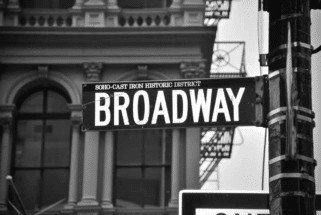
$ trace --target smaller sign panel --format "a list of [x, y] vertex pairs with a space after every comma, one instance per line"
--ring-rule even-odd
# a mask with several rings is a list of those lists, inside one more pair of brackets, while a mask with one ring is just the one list
[[266, 210], [260, 209], [262, 210], [254, 209], [208, 209], [200, 208], [195, 210], [195, 215], [270, 215], [269, 210], [265, 209]]
[[[179, 195], [179, 215], [270, 215], [269, 204], [269, 193], [264, 191], [254, 191], [250, 192], [246, 191], [228, 191], [206, 190], [182, 190]], [[316, 198], [315, 207], [316, 205], [317, 215], [321, 212], [321, 193], [317, 193]]]
[[153, 81], [129, 82], [99, 83], [83, 83], [83, 126], [85, 130], [108, 130], [154, 128], [187, 127], [210, 126], [237, 126], [256, 125], [256, 114], [255, 110], [256, 98], [256, 83], [255, 78], [240, 78], [236, 79], [207, 79], [187, 80]]

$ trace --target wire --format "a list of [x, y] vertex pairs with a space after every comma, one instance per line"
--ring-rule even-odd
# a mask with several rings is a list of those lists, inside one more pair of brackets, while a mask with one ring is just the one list
[[[264, 41], [264, 23], [263, 4], [263, 0], [258, 0], [258, 21], [257, 19], [258, 46], [259, 55], [261, 55], [263, 51]], [[264, 186], [265, 170], [265, 159], [267, 140], [267, 127], [265, 130], [264, 141], [263, 152], [262, 171], [262, 190], [264, 190]], [[260, 64], [260, 76], [264, 75], [263, 74], [263, 69], [261, 63]]]
[[313, 54], [315, 54], [319, 52], [320, 50], [321, 52], [321, 44], [318, 48], [313, 50], [312, 53]]

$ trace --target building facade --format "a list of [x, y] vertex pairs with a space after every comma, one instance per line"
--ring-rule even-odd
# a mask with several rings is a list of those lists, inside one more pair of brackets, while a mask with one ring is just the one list
[[104, 82], [150, 80], [160, 80], [209, 77], [216, 26], [204, 26], [205, 0], [140, 0], [136, 1], [122, 0], [29, 0], [0, 0], [0, 148], [0, 214], [15, 214], [13, 204], [20, 210], [17, 197], [6, 179], [7, 175], [11, 175], [28, 213], [35, 213], [61, 200], [59, 204], [44, 213], [51, 214], [178, 214], [178, 192], [183, 189], [199, 189], [200, 128], [111, 131], [82, 131], [82, 82]]

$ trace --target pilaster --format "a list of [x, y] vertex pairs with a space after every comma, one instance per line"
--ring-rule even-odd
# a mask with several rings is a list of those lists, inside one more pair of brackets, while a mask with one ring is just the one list
[[182, 6], [182, 8], [184, 12], [184, 25], [187, 26], [203, 26], [204, 24], [204, 15], [206, 4], [205, 6], [205, 1], [201, 0], [181, 0], [183, 1]]
[[0, 0], [0, 26], [3, 26], [4, 24], [4, 12], [5, 6], [3, 0]]
[[[97, 198], [98, 173], [98, 168], [99, 146], [99, 131], [86, 131], [84, 141], [84, 160], [83, 175], [82, 194], [81, 201], [77, 203], [77, 206], [75, 206], [75, 211], [76, 209], [78, 215], [98, 215], [100, 208]], [[84, 66], [86, 78], [86, 82], [96, 82], [101, 80], [101, 70], [104, 64], [100, 63], [85, 63]]]
[[186, 189], [200, 189], [199, 176], [199, 171], [200, 151], [200, 146], [201, 132], [200, 128], [186, 128], [186, 180]]
[[171, 178], [172, 176], [171, 185], [171, 198], [168, 206], [171, 208], [174, 207], [178, 207], [178, 201], [180, 185], [180, 154], [181, 156], [180, 149], [180, 130], [178, 129], [173, 129], [172, 134], [172, 161]]
[[0, 164], [0, 213], [6, 213], [7, 211], [7, 192], [8, 188], [7, 184], [6, 177], [9, 173], [10, 165], [11, 154], [12, 142], [11, 133], [14, 114], [15, 106], [11, 105], [2, 105], [4, 106], [0, 106], [0, 126], [2, 126], [2, 136], [0, 144], [1, 151]]
[[84, 25], [83, 10], [82, 10], [84, 2], [84, 0], [76, 0], [74, 5], [70, 10], [71, 15], [72, 13], [72, 26], [75, 27], [79, 27]]
[[168, 10], [170, 13], [170, 25], [173, 26], [182, 26], [183, 24], [183, 17], [181, 11], [181, 1], [183, 0], [173, 0], [172, 4], [171, 5], [168, 9]]
[[102, 200], [101, 202], [102, 212], [104, 215], [111, 214], [114, 212], [114, 207], [112, 202], [113, 192], [113, 177], [114, 155], [114, 133], [111, 131], [107, 131], [105, 134], [105, 139], [104, 143], [105, 145], [104, 150], [103, 171], [103, 178], [102, 183], [103, 181], [102, 190]]
[[85, 134], [84, 158], [83, 178], [82, 195], [81, 201], [77, 205], [76, 209], [78, 212], [78, 214], [98, 214], [98, 210], [100, 209], [97, 199], [97, 190], [98, 168], [99, 136], [99, 132], [93, 131], [87, 131]]
[[118, 25], [118, 14], [119, 14], [121, 10], [118, 6], [117, 4], [117, 0], [108, 0], [107, 3], [107, 9], [106, 22], [106, 26], [109, 27], [117, 27]]
[[19, 14], [21, 10], [19, 3], [19, 0], [9, 0], [7, 6], [7, 13], [5, 21], [5, 25], [12, 26], [18, 26], [19, 24]]
[[103, 0], [87, 0], [83, 5], [83, 9], [85, 13], [85, 26], [88, 27], [105, 27], [105, 12], [106, 6]]
[[77, 203], [78, 196], [77, 194], [78, 188], [79, 168], [78, 163], [79, 163], [80, 133], [80, 127], [82, 120], [82, 106], [80, 105], [68, 105], [71, 111], [72, 131], [72, 136], [71, 157], [70, 171], [69, 188], [68, 201], [64, 208], [64, 213], [73, 213], [74, 208]]

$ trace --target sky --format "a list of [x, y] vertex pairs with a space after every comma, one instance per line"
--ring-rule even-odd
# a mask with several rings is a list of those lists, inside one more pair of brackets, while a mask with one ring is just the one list
[[[234, 146], [233, 149], [231, 159], [226, 159], [222, 160], [219, 166], [219, 186], [220, 190], [262, 190], [263, 155], [265, 131], [265, 128], [253, 127], [239, 127], [238, 129], [242, 134], [244, 141], [242, 145]], [[245, 49], [246, 61], [246, 69], [249, 77], [260, 76], [260, 67], [258, 62], [259, 52], [257, 19], [258, 21], [257, 1], [249, 0], [233, 0], [231, 11], [230, 18], [225, 20], [221, 20], [218, 26], [217, 41], [246, 41]], [[321, 191], [321, 114], [318, 110], [320, 106], [320, 102], [321, 98], [319, 90], [321, 90], [319, 84], [321, 81], [321, 71], [317, 69], [321, 67], [321, 52], [312, 55], [312, 88], [313, 110], [316, 116], [315, 119], [316, 126], [314, 129], [314, 154], [318, 164], [315, 169], [316, 191]], [[321, 44], [321, 25], [317, 23], [321, 21], [321, 10], [311, 10], [311, 45], [316, 48]], [[265, 13], [263, 19], [265, 20], [263, 42], [261, 45], [264, 53], [268, 53], [268, 13]], [[266, 148], [263, 190], [268, 191], [268, 148]], [[268, 68], [263, 68], [262, 74], [268, 74]], [[204, 188], [209, 189], [211, 184], [207, 184]], [[240, 134], [236, 134], [236, 139], [240, 138]]]

